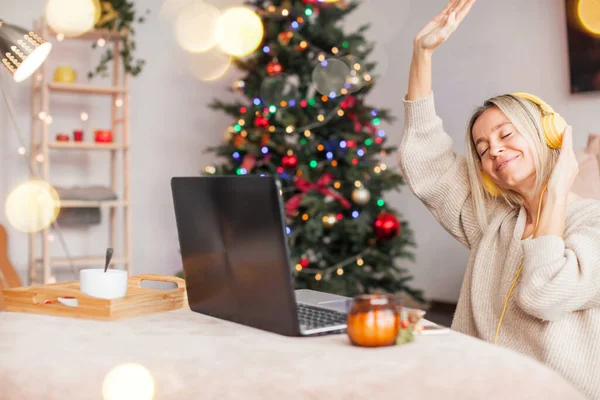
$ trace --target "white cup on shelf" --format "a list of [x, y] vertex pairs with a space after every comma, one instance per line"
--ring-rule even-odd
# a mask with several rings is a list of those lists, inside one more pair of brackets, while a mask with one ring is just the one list
[[80, 272], [80, 291], [92, 297], [107, 299], [116, 299], [124, 297], [126, 296], [128, 284], [128, 274], [127, 270], [108, 269], [105, 273], [103, 269], [82, 269]]

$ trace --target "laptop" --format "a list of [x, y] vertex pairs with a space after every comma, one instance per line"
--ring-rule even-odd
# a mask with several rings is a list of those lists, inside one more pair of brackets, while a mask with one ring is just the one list
[[272, 176], [243, 175], [235, 176], [174, 177], [171, 181], [174, 209], [189, 306], [192, 311], [286, 336], [311, 336], [346, 332], [347, 312], [351, 298], [307, 289], [294, 290], [292, 271], [280, 182]]

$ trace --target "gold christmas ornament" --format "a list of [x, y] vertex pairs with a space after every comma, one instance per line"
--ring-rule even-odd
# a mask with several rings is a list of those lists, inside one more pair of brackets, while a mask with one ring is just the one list
[[323, 225], [326, 229], [330, 229], [334, 227], [337, 223], [337, 218], [335, 213], [328, 213], [322, 217], [322, 221]]
[[359, 188], [354, 189], [351, 196], [354, 203], [360, 205], [364, 205], [368, 203], [370, 199], [370, 191], [363, 187], [359, 187]]

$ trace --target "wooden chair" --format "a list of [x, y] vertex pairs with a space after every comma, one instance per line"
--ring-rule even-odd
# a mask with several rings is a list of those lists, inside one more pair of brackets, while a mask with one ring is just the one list
[[0, 310], [4, 309], [3, 297], [1, 289], [13, 288], [22, 286], [20, 279], [8, 257], [8, 242], [7, 233], [4, 227], [0, 224]]

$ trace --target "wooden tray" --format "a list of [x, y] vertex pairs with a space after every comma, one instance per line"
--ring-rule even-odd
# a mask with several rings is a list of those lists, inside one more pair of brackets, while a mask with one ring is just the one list
[[[20, 312], [98, 320], [116, 320], [173, 310], [188, 306], [186, 289], [184, 280], [179, 277], [150, 274], [129, 277], [127, 295], [122, 298], [110, 300], [91, 297], [79, 291], [79, 281], [74, 281], [6, 289], [2, 289], [6, 312]], [[142, 288], [141, 284], [144, 280], [176, 283], [178, 288], [165, 290]], [[77, 306], [73, 307], [60, 303], [57, 298], [66, 296], [77, 298]]]

